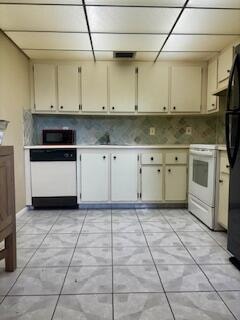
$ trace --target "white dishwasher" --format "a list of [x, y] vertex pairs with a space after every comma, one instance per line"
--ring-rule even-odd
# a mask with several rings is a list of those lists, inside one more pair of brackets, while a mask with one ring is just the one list
[[63, 149], [45, 148], [43, 149], [34, 149], [30, 150], [31, 172], [32, 205], [36, 208], [47, 208], [56, 207], [61, 208], [72, 207], [77, 207], [77, 172], [76, 153], [76, 149]]

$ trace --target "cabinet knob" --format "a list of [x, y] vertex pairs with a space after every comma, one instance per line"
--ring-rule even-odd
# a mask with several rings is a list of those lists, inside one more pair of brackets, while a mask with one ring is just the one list
[[175, 161], [178, 161], [178, 157], [175, 157]]
[[52, 105], [49, 107], [52, 109], [55, 107]]
[[63, 109], [63, 106], [60, 106], [61, 109]]
[[173, 106], [173, 110], [176, 110], [176, 106]]
[[150, 160], [153, 161], [154, 159], [154, 157], [151, 157]]
[[103, 159], [106, 159], [106, 156], [103, 156]]
[[215, 106], [214, 102], [212, 105], [213, 106]]
[[166, 107], [163, 107], [163, 110], [166, 110]]
[[228, 68], [227, 73], [230, 73], [230, 70]]
[[105, 110], [105, 106], [103, 106], [102, 109]]
[[159, 174], [161, 170], [159, 168], [158, 170]]
[[115, 107], [112, 107], [112, 110], [115, 110]]
[[223, 183], [223, 179], [222, 181], [220, 178], [219, 183]]
[[230, 165], [226, 165], [226, 168], [230, 168]]
[[113, 159], [116, 160], [116, 156], [114, 156]]
[[169, 174], [171, 171], [171, 169], [168, 169]]

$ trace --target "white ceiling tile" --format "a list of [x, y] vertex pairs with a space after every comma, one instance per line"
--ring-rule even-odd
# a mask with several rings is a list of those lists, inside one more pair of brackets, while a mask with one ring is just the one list
[[36, 59], [61, 60], [93, 60], [93, 56], [92, 51], [65, 51], [37, 50], [24, 50], [25, 53], [32, 59]]
[[75, 50], [91, 50], [89, 38], [88, 34], [80, 34], [58, 33], [51, 33], [43, 32], [45, 33], [37, 32], [39, 33], [33, 32], [9, 32], [5, 33], [21, 48], [28, 49], [42, 49]]
[[39, 6], [35, 5], [29, 5], [25, 6], [21, 5], [7, 5], [3, 4], [5, 5], [0, 5], [0, 28], [4, 30], [18, 30], [51, 31], [87, 31], [86, 21], [83, 10], [82, 6], [65, 6], [43, 5]]
[[98, 61], [105, 60], [110, 61], [108, 60], [113, 60], [113, 51], [102, 52], [100, 51], [95, 51], [96, 60]]
[[238, 39], [238, 37], [236, 36], [229, 36], [197, 35], [171, 35], [165, 46], [163, 51], [219, 51], [231, 43]]
[[158, 51], [154, 52], [137, 52], [135, 58], [135, 60], [140, 61], [154, 61], [158, 53]]
[[175, 6], [183, 6], [185, 1], [186, 0], [86, 0], [86, 4], [91, 4], [110, 5], [115, 5], [122, 6], [127, 5], [132, 6], [130, 5], [137, 6], [170, 6], [168, 7]]
[[162, 52], [159, 57], [158, 60], [171, 60], [190, 61], [206, 61], [208, 60], [215, 55], [216, 55], [217, 52]]
[[180, 9], [156, 8], [138, 8], [134, 7], [130, 8], [122, 7], [88, 7], [87, 10], [90, 26], [91, 32], [124, 32], [161, 33], [168, 33], [170, 30], [180, 11]]
[[1, 0], [1, 3], [18, 3], [22, 4], [23, 2], [29, 4], [33, 3], [38, 4], [38, 3], [43, 4], [73, 4], [77, 5], [82, 4], [82, 0], [23, 0]]
[[105, 50], [110, 51], [123, 50], [130, 51], [128, 50], [139, 51], [155, 51], [159, 50], [165, 40], [166, 36], [162, 35], [129, 35], [97, 34], [92, 34], [93, 44], [95, 50]]
[[183, 13], [174, 30], [174, 33], [201, 33], [224, 34], [240, 34], [240, 10], [216, 10], [210, 9], [206, 10], [196, 9], [185, 9]]
[[201, 0], [190, 0], [188, 4], [188, 7], [192, 6], [192, 7], [196, 6], [197, 7], [211, 7], [228, 8], [240, 8], [240, 1], [238, 0]]

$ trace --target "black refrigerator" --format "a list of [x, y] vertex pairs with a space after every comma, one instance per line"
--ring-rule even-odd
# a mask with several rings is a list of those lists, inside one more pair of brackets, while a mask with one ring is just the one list
[[234, 49], [234, 61], [231, 70], [229, 80], [227, 96], [227, 102], [225, 118], [226, 130], [226, 143], [228, 156], [230, 167], [230, 175], [229, 198], [228, 234], [228, 242], [227, 247], [233, 256], [229, 259], [240, 271], [240, 45]]

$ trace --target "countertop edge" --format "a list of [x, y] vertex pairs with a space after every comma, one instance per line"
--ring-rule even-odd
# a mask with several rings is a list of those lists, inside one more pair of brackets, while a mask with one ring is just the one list
[[75, 148], [78, 149], [189, 149], [189, 145], [184, 145], [178, 144], [180, 145], [175, 144], [176, 145], [126, 145], [36, 145], [24, 146], [25, 151], [26, 150], [31, 149], [62, 149], [60, 148], [69, 149]]

